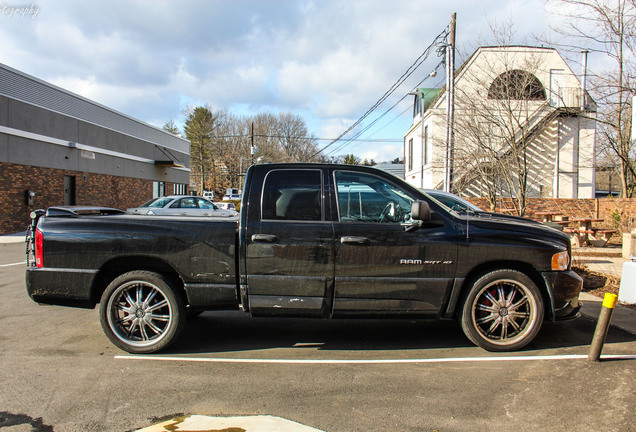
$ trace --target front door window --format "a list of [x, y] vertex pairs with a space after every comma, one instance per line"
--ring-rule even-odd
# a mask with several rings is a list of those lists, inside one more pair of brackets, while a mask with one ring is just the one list
[[383, 179], [373, 175], [355, 172], [335, 172], [337, 190], [339, 217], [340, 222], [355, 222], [388, 223], [399, 224], [409, 219], [412, 203], [414, 199], [399, 188]]

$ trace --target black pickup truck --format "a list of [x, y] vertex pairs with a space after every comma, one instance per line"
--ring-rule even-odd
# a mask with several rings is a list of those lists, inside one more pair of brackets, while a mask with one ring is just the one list
[[391, 174], [370, 167], [324, 164], [269, 164], [253, 166], [247, 171], [239, 219], [213, 220], [197, 217], [141, 216], [105, 209], [56, 208], [34, 212], [27, 240], [32, 258], [26, 272], [26, 287], [32, 299], [40, 303], [94, 308], [98, 302], [103, 331], [116, 346], [131, 353], [153, 353], [165, 348], [179, 336], [187, 316], [205, 310], [241, 309], [254, 316], [336, 318], [386, 317], [458, 319], [468, 339], [489, 351], [508, 351], [522, 348], [536, 336], [544, 320], [577, 318], [582, 280], [570, 270], [570, 243], [566, 234], [527, 219], [455, 211]]

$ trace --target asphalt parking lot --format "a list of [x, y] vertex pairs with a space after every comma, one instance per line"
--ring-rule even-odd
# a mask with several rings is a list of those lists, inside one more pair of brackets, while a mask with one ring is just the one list
[[565, 323], [546, 323], [537, 339], [526, 350], [510, 354], [493, 354], [470, 345], [455, 322], [354, 320], [330, 321], [290, 319], [254, 319], [241, 312], [206, 313], [188, 323], [182, 339], [164, 354], [152, 356], [131, 356], [110, 344], [100, 329], [97, 311], [37, 305], [28, 298], [24, 285], [24, 246], [19, 243], [0, 246], [0, 431], [133, 431], [179, 415], [243, 416], [253, 415], [282, 417], [326, 432], [363, 431], [566, 431], [579, 430], [634, 431], [636, 427], [636, 336], [615, 327], [610, 328], [601, 363], [589, 362], [586, 358], [596, 322], [588, 317]]

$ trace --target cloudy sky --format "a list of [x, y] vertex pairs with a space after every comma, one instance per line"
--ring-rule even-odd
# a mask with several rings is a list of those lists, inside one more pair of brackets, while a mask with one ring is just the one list
[[[204, 104], [239, 115], [266, 112], [289, 112], [301, 115], [322, 147], [346, 130], [380, 99], [447, 26], [453, 12], [457, 12], [457, 45], [465, 55], [481, 44], [492, 43], [491, 24], [514, 23], [518, 43], [545, 32], [553, 19], [541, 0], [325, 0], [95, 1], [38, 1], [8, 0], [0, 5], [0, 62], [158, 127], [170, 120], [182, 125], [184, 107]], [[353, 142], [331, 146], [328, 153], [338, 148], [336, 154], [353, 153], [360, 157], [383, 161], [402, 156], [402, 138], [412, 121], [411, 98], [407, 97]], [[359, 128], [364, 127], [395, 104], [428, 75], [441, 59], [434, 52]], [[425, 81], [421, 86], [432, 87], [443, 85], [444, 72], [440, 69], [438, 76]]]

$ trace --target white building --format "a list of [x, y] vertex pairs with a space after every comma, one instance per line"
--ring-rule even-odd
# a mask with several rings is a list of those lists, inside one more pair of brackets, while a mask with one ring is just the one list
[[[452, 191], [467, 196], [517, 196], [521, 187], [526, 189], [525, 197], [594, 198], [594, 185], [596, 106], [584, 90], [581, 81], [555, 49], [532, 47], [506, 46], [502, 47], [481, 47], [457, 70], [455, 78], [454, 143], [451, 161]], [[405, 180], [417, 187], [443, 189], [446, 172], [447, 95], [444, 89], [418, 89], [415, 96], [413, 124], [404, 137]]]

